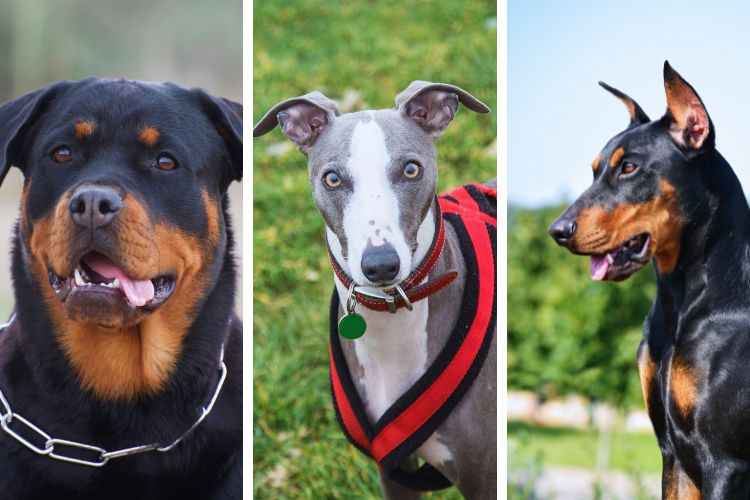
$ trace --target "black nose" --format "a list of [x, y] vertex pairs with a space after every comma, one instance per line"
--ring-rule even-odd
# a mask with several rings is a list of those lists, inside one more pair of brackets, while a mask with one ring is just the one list
[[373, 283], [378, 283], [393, 280], [399, 272], [400, 266], [400, 260], [394, 247], [389, 242], [379, 246], [375, 246], [368, 244], [363, 253], [361, 264], [362, 273]]
[[100, 228], [110, 223], [122, 208], [123, 204], [122, 196], [112, 188], [97, 186], [88, 186], [80, 189], [71, 197], [69, 204], [69, 208], [71, 216], [75, 223], [81, 226], [94, 229]]
[[567, 243], [572, 238], [576, 231], [577, 225], [575, 221], [565, 217], [561, 217], [552, 223], [552, 224], [549, 228], [549, 234], [555, 239], [557, 243], [562, 245]]

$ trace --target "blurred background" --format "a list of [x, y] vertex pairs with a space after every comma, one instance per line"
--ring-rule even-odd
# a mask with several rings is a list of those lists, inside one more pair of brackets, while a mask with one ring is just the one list
[[633, 97], [654, 120], [666, 112], [662, 70], [665, 59], [693, 85], [702, 98], [717, 129], [717, 147], [734, 168], [747, 190], [750, 186], [750, 168], [744, 148], [749, 101], [743, 98], [750, 81], [747, 47], [748, 4], [732, 0], [718, 3], [632, 1], [624, 4], [588, 0], [569, 2], [511, 0], [508, 5], [509, 163], [508, 282], [509, 494], [510, 498], [658, 498], [661, 457], [643, 406], [635, 360], [643, 322], [656, 291], [650, 266], [622, 284], [594, 283], [589, 278], [589, 261], [557, 247], [545, 231], [554, 218], [591, 183], [591, 161], [608, 139], [625, 128], [629, 119], [624, 105], [596, 84], [601, 79]]
[[[240, 0], [165, 0], [158, 2], [142, 0], [114, 1], [69, 0], [52, 2], [43, 0], [0, 0], [0, 103], [12, 99], [57, 80], [76, 80], [89, 76], [114, 77], [160, 82], [170, 81], [185, 87], [200, 87], [215, 95], [242, 102], [242, 4]], [[10, 284], [9, 269], [10, 237], [17, 217], [23, 179], [19, 171], [13, 168], [0, 189], [0, 283]], [[238, 263], [241, 271], [242, 225], [242, 189], [237, 182], [230, 189]], [[5, 320], [12, 308], [12, 291], [8, 285], [0, 286], [0, 319]]]
[[[312, 201], [305, 159], [277, 128], [254, 143], [254, 312], [253, 316], [254, 402], [254, 494], [256, 498], [290, 499], [351, 498], [381, 498], [376, 465], [347, 443], [336, 422], [329, 392], [328, 357], [328, 308], [334, 281], [325, 247], [324, 224]], [[279, 101], [317, 89], [339, 102], [343, 111], [394, 107], [394, 97], [414, 79], [457, 84], [487, 104], [494, 114], [482, 117], [462, 108], [439, 143], [439, 189], [496, 176], [496, 0], [469, 1], [383, 0], [366, 2], [301, 0], [292, 4], [281, 0], [268, 0], [254, 3], [253, 122]], [[455, 491], [433, 494], [432, 498], [459, 498]]]

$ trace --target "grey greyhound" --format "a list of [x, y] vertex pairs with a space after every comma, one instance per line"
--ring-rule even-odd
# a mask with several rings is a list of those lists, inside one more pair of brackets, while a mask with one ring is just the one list
[[[341, 114], [335, 102], [317, 91], [286, 100], [273, 107], [254, 127], [255, 138], [269, 132], [277, 125], [307, 158], [313, 198], [323, 218], [336, 288], [332, 302], [332, 389], [339, 422], [352, 443], [379, 463], [382, 492], [386, 498], [420, 498], [419, 489], [437, 489], [454, 484], [467, 499], [496, 498], [496, 365], [494, 267], [494, 250], [485, 253], [486, 258], [467, 257], [466, 226], [442, 222], [441, 209], [456, 221], [464, 209], [454, 207], [459, 194], [437, 201], [437, 141], [462, 105], [477, 113], [488, 114], [490, 109], [464, 90], [452, 85], [415, 81], [396, 97], [396, 108]], [[484, 186], [475, 185], [462, 194], [471, 204], [480, 203]], [[466, 355], [467, 346], [458, 344], [476, 334], [475, 351]], [[476, 268], [477, 259], [492, 260], [490, 267]], [[482, 240], [494, 239], [494, 229], [487, 229]], [[337, 321], [344, 340], [340, 341], [335, 328]], [[462, 361], [466, 364], [458, 376], [454, 373]], [[484, 304], [484, 313], [476, 313], [477, 303]], [[430, 411], [424, 405], [437, 399]], [[355, 327], [343, 325], [354, 318]]]

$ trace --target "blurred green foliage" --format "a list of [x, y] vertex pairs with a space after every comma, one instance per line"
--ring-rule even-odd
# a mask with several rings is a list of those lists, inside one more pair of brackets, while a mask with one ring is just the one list
[[589, 272], [589, 259], [571, 254], [557, 245], [547, 233], [548, 226], [566, 207], [561, 205], [537, 209], [510, 208], [508, 218], [508, 383], [510, 389], [531, 390], [545, 397], [573, 394], [580, 394], [592, 400], [604, 401], [619, 406], [641, 408], [643, 403], [635, 360], [636, 351], [642, 336], [642, 325], [655, 293], [654, 275], [651, 265], [622, 283], [601, 283], [592, 281]]
[[[253, 319], [254, 399], [253, 410], [254, 496], [258, 498], [380, 498], [376, 465], [348, 444], [337, 425], [330, 400], [328, 370], [328, 306], [334, 281], [325, 249], [324, 226], [311, 197], [305, 159], [277, 129], [254, 143], [254, 310]], [[337, 101], [347, 94], [358, 93], [351, 110], [393, 107], [396, 95], [416, 78], [459, 85], [496, 110], [496, 60], [495, 1], [433, 2], [416, 0], [364, 2], [302, 0], [293, 4], [279, 0], [271, 0], [254, 4], [254, 122], [279, 101], [318, 89]], [[496, 115], [479, 116], [462, 108], [438, 145], [441, 189], [474, 180], [484, 180], [496, 177]], [[433, 495], [437, 498], [459, 498], [454, 490]]]

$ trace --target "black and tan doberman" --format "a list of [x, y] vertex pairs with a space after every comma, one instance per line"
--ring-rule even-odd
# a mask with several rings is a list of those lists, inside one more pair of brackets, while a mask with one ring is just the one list
[[747, 365], [750, 353], [750, 214], [743, 189], [729, 164], [715, 148], [715, 128], [700, 97], [682, 77], [665, 62], [664, 79], [668, 109], [662, 118], [652, 122], [636, 102], [616, 89], [601, 84], [627, 105], [631, 120], [627, 129], [613, 137], [593, 160], [594, 182], [549, 228], [552, 236], [570, 251], [591, 257], [591, 277], [600, 280], [623, 280], [653, 261], [657, 282], [657, 295], [644, 326], [644, 336], [637, 354], [644, 399], [663, 455], [662, 492], [664, 498], [745, 499], [750, 496], [750, 374]]

